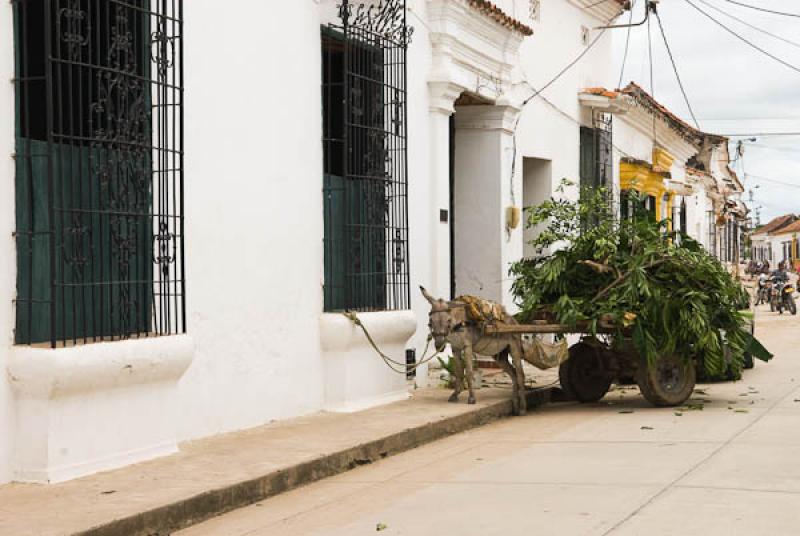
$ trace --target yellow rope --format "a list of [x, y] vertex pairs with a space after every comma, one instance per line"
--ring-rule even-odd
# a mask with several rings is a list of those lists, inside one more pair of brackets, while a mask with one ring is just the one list
[[[429, 349], [432, 337], [429, 333], [426, 344], [421, 360], [412, 367], [409, 367], [407, 363], [394, 360], [384, 353], [377, 345], [366, 327], [358, 317], [356, 313], [351, 311], [344, 311], [343, 315], [362, 330], [368, 341], [373, 348], [379, 355], [387, 366], [394, 372], [401, 374], [406, 374], [417, 370], [417, 368], [435, 358], [440, 353], [436, 352], [427, 359], [425, 357]], [[402, 370], [397, 370], [395, 366], [403, 367]]]

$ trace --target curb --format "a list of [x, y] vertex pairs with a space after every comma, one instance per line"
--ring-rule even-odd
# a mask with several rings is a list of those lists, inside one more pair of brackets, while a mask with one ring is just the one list
[[[166, 536], [173, 532], [194, 525], [211, 518], [297, 488], [420, 446], [439, 439], [493, 422], [511, 415], [512, 411], [511, 400], [506, 400], [464, 414], [429, 423], [320, 457], [314, 460], [269, 473], [259, 477], [202, 493], [170, 504], [109, 522], [74, 534], [74, 536]], [[528, 408], [534, 408], [551, 401], [553, 388], [538, 389], [527, 392]]]

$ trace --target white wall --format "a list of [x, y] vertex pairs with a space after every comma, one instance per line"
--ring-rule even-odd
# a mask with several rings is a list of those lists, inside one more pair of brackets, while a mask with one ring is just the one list
[[[599, 86], [614, 87], [617, 82], [612, 73], [611, 48], [611, 32], [607, 32], [581, 60], [541, 94], [570, 117], [566, 117], [537, 96], [523, 110], [517, 134], [518, 151], [522, 157], [532, 157], [552, 160], [553, 189], [558, 186], [563, 177], [577, 182], [579, 178], [579, 124], [575, 123], [583, 118], [577, 94], [584, 88]], [[521, 77], [538, 89], [548, 82], [569, 62], [586, 48], [581, 41], [581, 26], [592, 28], [601, 25], [601, 21], [565, 0], [542, 1], [541, 21], [531, 21], [525, 11], [519, 9], [520, 18], [534, 28], [534, 35], [525, 39], [520, 49]], [[525, 99], [535, 91], [528, 85], [521, 93]], [[592, 30], [590, 39], [594, 39], [596, 31]]]
[[188, 328], [196, 342], [195, 361], [181, 382], [182, 423], [179, 437], [188, 439], [251, 426], [320, 409], [324, 398], [319, 322], [322, 306], [322, 172], [319, 7], [312, 1], [283, 3], [278, 17], [272, 3], [248, 0], [237, 10], [222, 10], [217, 0], [192, 0], [185, 9], [186, 56], [186, 244]]
[[13, 400], [11, 390], [5, 372], [13, 340], [14, 316], [12, 302], [15, 295], [16, 280], [15, 243], [13, 237], [14, 225], [14, 161], [11, 157], [14, 151], [14, 85], [7, 82], [14, 77], [13, 40], [9, 37], [13, 35], [12, 4], [4, 3], [0, 9], [0, 76], [5, 82], [0, 85], [0, 484], [8, 481], [12, 478], [13, 418]]
[[[455, 227], [455, 261], [456, 295], [471, 294], [498, 301], [502, 301], [501, 288], [502, 275], [499, 260], [502, 256], [500, 231], [502, 213], [499, 170], [501, 166], [502, 150], [500, 136], [494, 131], [471, 128], [461, 128], [460, 117], [467, 112], [457, 106], [456, 112], [454, 201], [455, 207], [453, 216]], [[488, 106], [466, 108], [479, 109]]]
[[[177, 417], [179, 439], [197, 438], [318, 410], [325, 407], [331, 362], [321, 344], [321, 325], [333, 325], [322, 316], [322, 170], [320, 68], [320, 5], [312, 1], [284, 2], [278, 18], [271, 2], [243, 1], [238, 12], [222, 10], [216, 0], [193, 0], [185, 5], [185, 101], [186, 251], [188, 331], [194, 341], [193, 363], [179, 383]], [[448, 179], [430, 171], [431, 152], [447, 148], [432, 144], [429, 87], [431, 48], [425, 23], [427, 0], [409, 0], [410, 22], [416, 30], [409, 52], [409, 209], [413, 307], [419, 329], [408, 345], [423, 350], [428, 307], [415, 288], [442, 276], [435, 257], [443, 252], [434, 237], [446, 233], [447, 224], [439, 222], [439, 192]], [[505, 206], [523, 204], [522, 156], [551, 159], [553, 189], [562, 177], [578, 178], [579, 127], [536, 98], [525, 110], [519, 127], [517, 173], [511, 185], [511, 137], [498, 137], [492, 179], [498, 180], [495, 221], [502, 232]], [[536, 28], [536, 34], [523, 42], [524, 72], [535, 85], [543, 83], [582, 50], [580, 26], [598, 26], [598, 21], [565, 0], [544, 1], [541, 23], [527, 21], [526, 2], [507, 0], [501, 6]], [[13, 240], [13, 160], [0, 158], [0, 303], [8, 304], [0, 309], [0, 367], [4, 368], [12, 340], [15, 256]], [[579, 118], [578, 90], [589, 85], [611, 85], [610, 38], [605, 38], [581, 63], [544, 94], [571, 116]], [[0, 482], [9, 480], [14, 404], [4, 374], [0, 381]], [[366, 348], [351, 352], [361, 363], [340, 368], [353, 384], [379, 385], [388, 392], [404, 382], [380, 378], [365, 360], [378, 359]], [[12, 153], [14, 104], [12, 84], [3, 84], [0, 93], [0, 152]], [[0, 74], [12, 78], [11, 7], [6, 3], [0, 10]], [[405, 316], [394, 331], [384, 317], [376, 320], [397, 358], [415, 323]], [[520, 228], [507, 237], [496, 260], [499, 278], [505, 277], [508, 264], [522, 255], [522, 232]], [[78, 401], [90, 410], [101, 396]], [[335, 0], [320, 0], [326, 14]]]
[[[609, 31], [594, 46], [581, 60], [541, 94], [546, 100], [539, 97], [532, 98], [523, 109], [516, 135], [517, 151], [517, 173], [514, 179], [515, 205], [521, 206], [530, 193], [523, 172], [525, 159], [532, 158], [548, 160], [550, 177], [549, 192], [537, 191], [536, 201], [552, 196], [564, 178], [577, 184], [579, 180], [580, 150], [580, 123], [591, 126], [589, 115], [579, 102], [579, 92], [588, 87], [614, 87], [617, 82], [612, 73], [612, 39]], [[552, 78], [568, 63], [586, 48], [581, 39], [581, 27], [594, 28], [604, 23], [566, 0], [542, 1], [540, 21], [530, 20], [527, 2], [516, 2], [516, 14], [519, 19], [534, 28], [534, 35], [525, 39], [520, 47], [520, 68], [518, 73], [521, 83], [516, 94], [523, 100], [527, 99]], [[521, 226], [509, 237], [514, 243], [508, 243], [502, 271], [504, 278], [506, 295], [510, 292], [511, 281], [507, 274], [510, 264], [523, 256], [530, 233], [524, 233], [525, 219], [523, 215]], [[511, 188], [504, 185], [505, 197], [503, 206], [510, 204]], [[578, 186], [567, 190], [566, 197], [577, 199]], [[598, 34], [593, 29], [590, 34], [590, 42]], [[614, 177], [619, 176], [615, 164]], [[615, 136], [618, 123], [614, 122]]]
[[[548, 160], [532, 158], [525, 158], [522, 165], [523, 175], [523, 207], [529, 207], [538, 205], [550, 198], [552, 191], [552, 161]], [[530, 244], [536, 236], [542, 225], [530, 228], [526, 225], [528, 214], [523, 211], [521, 224], [524, 228], [523, 233], [523, 255], [528, 258], [538, 254]]]
[[[426, 343], [429, 305], [419, 291], [418, 286], [422, 285], [442, 297], [449, 298], [449, 287], [436, 288], [437, 252], [435, 236], [449, 233], [448, 223], [439, 222], [439, 209], [450, 209], [446, 204], [439, 205], [434, 203], [436, 188], [442, 185], [436, 181], [449, 181], [447, 176], [432, 177], [430, 169], [432, 151], [448, 151], [447, 146], [433, 145], [434, 141], [430, 135], [431, 117], [428, 78], [431, 68], [431, 47], [428, 28], [418, 20], [426, 20], [427, 0], [408, 0], [407, 4], [412, 13], [408, 18], [408, 24], [414, 27], [413, 40], [407, 51], [408, 78], [407, 82], [408, 102], [408, 133], [409, 137], [408, 158], [408, 203], [411, 279], [411, 305], [417, 319], [417, 329], [407, 346], [415, 349], [419, 360]], [[427, 385], [427, 365], [417, 371], [417, 383], [421, 386]], [[444, 254], [449, 255], [449, 246]]]

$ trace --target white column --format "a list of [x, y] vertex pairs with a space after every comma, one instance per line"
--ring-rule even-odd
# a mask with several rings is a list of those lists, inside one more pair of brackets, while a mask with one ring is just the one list
[[455, 208], [455, 239], [456, 289], [459, 294], [474, 294], [512, 306], [508, 269], [511, 263], [521, 258], [523, 249], [521, 222], [514, 230], [508, 227], [507, 212], [510, 207], [520, 208], [522, 200], [521, 165], [513, 166], [513, 131], [519, 108], [509, 105], [495, 106], [478, 105], [459, 107], [456, 114]]
[[[449, 178], [450, 135], [449, 120], [454, 111], [454, 103], [465, 87], [446, 81], [428, 83], [430, 101], [428, 139], [429, 178], [424, 188], [416, 188], [417, 192], [425, 191], [425, 196], [418, 194], [415, 198], [423, 209], [413, 211], [414, 217], [411, 226], [421, 228], [421, 233], [412, 228], [412, 238], [416, 239], [415, 251], [424, 252], [411, 260], [417, 278], [412, 282], [424, 286], [436, 297], [450, 298]], [[422, 360], [427, 332], [429, 305], [421, 297], [415, 285], [411, 290], [418, 329], [411, 341], [411, 346], [417, 349], [417, 361]], [[416, 384], [420, 387], [428, 386], [428, 364], [423, 364], [416, 370]], [[448, 210], [448, 222], [440, 222], [440, 210]]]
[[[430, 230], [431, 242], [430, 247], [431, 279], [428, 290], [435, 296], [450, 298], [450, 201], [450, 118], [454, 112], [454, 102], [465, 89], [461, 86], [448, 82], [430, 82], [429, 87], [431, 96], [430, 109], [430, 194]], [[441, 221], [440, 215], [442, 210], [447, 211], [448, 217], [446, 222]]]

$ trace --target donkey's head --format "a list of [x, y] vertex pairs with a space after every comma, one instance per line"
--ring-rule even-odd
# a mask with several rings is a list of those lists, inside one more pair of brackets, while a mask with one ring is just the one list
[[429, 314], [429, 326], [431, 335], [437, 352], [443, 351], [447, 343], [447, 337], [451, 334], [454, 323], [448, 302], [442, 299], [436, 299], [429, 294], [424, 287], [420, 286], [420, 290], [425, 298], [431, 305], [431, 310]]

